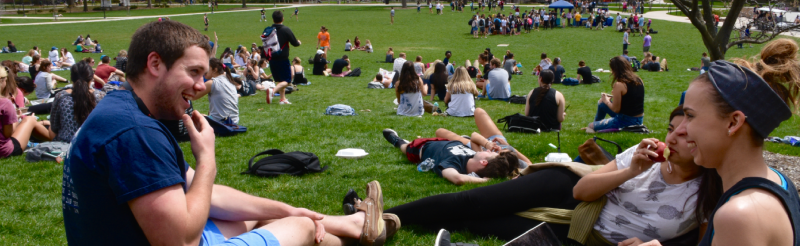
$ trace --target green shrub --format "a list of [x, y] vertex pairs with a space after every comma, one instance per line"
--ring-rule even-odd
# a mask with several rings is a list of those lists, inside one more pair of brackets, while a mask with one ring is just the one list
[[134, 6], [130, 6], [130, 9], [136, 9], [139, 7], [135, 5]]
[[93, 6], [92, 11], [100, 11], [103, 9], [100, 7], [94, 7]]
[[25, 11], [19, 10], [18, 9], [17, 14], [21, 14], [25, 15], [29, 13], [31, 11]]
[[65, 13], [68, 11], [65, 9], [58, 9], [58, 13]]

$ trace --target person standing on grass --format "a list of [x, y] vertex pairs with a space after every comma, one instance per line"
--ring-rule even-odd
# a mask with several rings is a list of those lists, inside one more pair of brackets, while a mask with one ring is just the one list
[[208, 29], [209, 24], [209, 20], [207, 16], [207, 13], [205, 13], [203, 19], [205, 27], [204, 31], [207, 31]]
[[625, 51], [630, 43], [629, 42], [629, 37], [630, 29], [626, 28], [625, 29], [623, 36], [623, 52]]
[[320, 31], [317, 36], [318, 40], [318, 48], [323, 50], [326, 55], [330, 47], [330, 34], [328, 33], [328, 29], [324, 26], [320, 27]]
[[646, 35], [643, 40], [643, 52], [646, 53], [650, 51], [651, 44], [652, 40], [652, 38], [649, 31], [648, 32], [647, 30]]
[[294, 11], [293, 16], [296, 17], [296, 21], [299, 21], [299, 9], [297, 6]]
[[209, 0], [208, 2], [208, 6], [212, 14], [214, 13], [214, 10], [212, 5], [212, 1]]
[[[281, 52], [277, 55], [272, 57], [269, 62], [270, 69], [274, 80], [277, 84], [274, 90], [280, 93], [280, 98], [279, 105], [292, 104], [285, 98], [285, 89], [291, 81], [291, 65], [289, 59], [289, 44], [296, 47], [301, 45], [301, 41], [297, 40], [291, 29], [283, 25], [284, 17], [282, 12], [277, 10], [273, 12], [272, 17], [275, 24], [273, 25], [277, 32], [278, 44], [281, 48]], [[270, 104], [272, 100], [273, 93], [273, 89], [268, 89], [266, 97], [267, 103]]]
[[392, 6], [390, 11], [391, 19], [391, 23], [393, 26], [394, 21], [395, 11]]
[[261, 12], [260, 10], [261, 17], [260, 22], [266, 21], [265, 10], [265, 8], [262, 8]]
[[417, 12], [419, 15], [421, 8], [421, 2], [418, 0], [417, 3]]
[[[321, 244], [344, 245], [345, 241], [360, 238], [361, 245], [380, 245], [400, 227], [396, 216], [382, 213], [383, 198], [379, 183], [374, 181], [367, 185], [367, 198], [355, 205], [357, 213], [349, 216], [329, 216], [269, 199], [253, 196], [226, 186], [213, 184], [217, 171], [214, 130], [199, 112], [184, 113], [190, 106], [188, 100], [206, 89], [202, 78], [209, 70], [210, 47], [207, 39], [195, 29], [174, 21], [151, 22], [139, 28], [131, 38], [128, 74], [130, 90], [112, 91], [97, 105], [78, 132], [64, 161], [62, 191], [62, 212], [67, 241], [71, 245], [303, 245]], [[183, 121], [197, 165], [192, 169], [184, 158], [183, 151], [167, 127], [158, 120]]]

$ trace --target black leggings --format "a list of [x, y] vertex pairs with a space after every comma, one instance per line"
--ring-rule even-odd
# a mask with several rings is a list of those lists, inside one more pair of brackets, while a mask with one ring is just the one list
[[[417, 225], [433, 230], [444, 228], [450, 230], [466, 230], [476, 234], [487, 236], [491, 235], [506, 241], [511, 240], [542, 222], [517, 216], [515, 213], [538, 207], [573, 209], [581, 202], [574, 199], [572, 191], [580, 177], [565, 168], [552, 168], [543, 170], [515, 179], [492, 185], [455, 193], [443, 194], [424, 198], [386, 210], [385, 213], [395, 213], [399, 218], [403, 225]], [[559, 239], [566, 239], [570, 225], [548, 224]]]

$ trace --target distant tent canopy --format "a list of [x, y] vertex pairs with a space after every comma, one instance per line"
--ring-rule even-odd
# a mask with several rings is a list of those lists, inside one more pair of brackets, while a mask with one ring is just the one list
[[563, 0], [559, 0], [549, 5], [548, 8], [563, 9], [573, 9], [574, 7], [573, 5], [568, 2]]

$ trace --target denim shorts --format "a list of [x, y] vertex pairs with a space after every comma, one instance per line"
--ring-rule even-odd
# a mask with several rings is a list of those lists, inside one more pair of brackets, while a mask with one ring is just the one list
[[639, 125], [643, 124], [643, 117], [633, 117], [621, 114], [618, 114], [614, 117], [612, 117], [598, 121], [593, 122], [594, 127], [594, 131], [597, 131], [609, 129], [617, 129], [633, 125]]
[[275, 236], [270, 232], [264, 229], [257, 229], [226, 240], [224, 236], [210, 218], [206, 224], [202, 233], [200, 245], [203, 246], [209, 245], [230, 246], [280, 246], [279, 242]]

